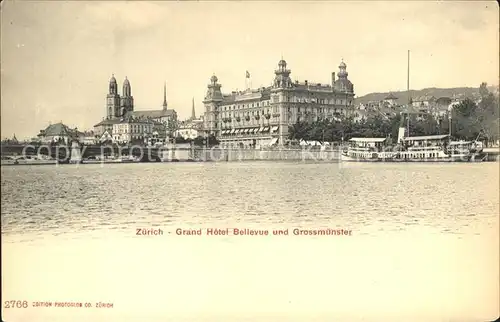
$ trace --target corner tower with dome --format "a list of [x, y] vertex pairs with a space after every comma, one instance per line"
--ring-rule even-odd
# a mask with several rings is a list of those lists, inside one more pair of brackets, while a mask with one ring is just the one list
[[334, 71], [331, 75], [331, 80], [326, 83], [292, 80], [291, 71], [287, 66], [287, 62], [281, 58], [275, 71], [271, 86], [226, 93], [222, 93], [218, 79], [215, 75], [211, 77], [204, 100], [205, 109], [204, 120], [205, 133], [215, 135], [224, 147], [257, 147], [286, 144], [288, 140], [289, 126], [299, 122], [313, 122], [325, 119], [339, 119], [343, 115], [348, 115], [353, 111], [354, 87], [348, 76], [346, 63], [342, 60], [338, 68], [337, 79]]

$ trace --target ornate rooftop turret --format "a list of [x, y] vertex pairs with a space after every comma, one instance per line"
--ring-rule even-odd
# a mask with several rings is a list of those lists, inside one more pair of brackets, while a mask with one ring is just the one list
[[273, 85], [275, 88], [279, 87], [283, 88], [284, 87], [291, 87], [292, 85], [292, 81], [290, 77], [291, 70], [287, 69], [287, 64], [285, 60], [281, 59], [278, 64], [278, 68], [275, 72], [275, 77]]
[[214, 74], [210, 79], [211, 83], [207, 86], [207, 92], [205, 97], [205, 101], [210, 101], [208, 100], [215, 101], [222, 101], [223, 97], [221, 91], [221, 85], [217, 83], [218, 79]]
[[348, 80], [348, 73], [346, 70], [347, 66], [343, 60], [343, 58], [339, 66], [338, 78], [335, 82], [334, 85], [334, 89], [339, 92], [352, 93], [354, 92], [352, 81]]

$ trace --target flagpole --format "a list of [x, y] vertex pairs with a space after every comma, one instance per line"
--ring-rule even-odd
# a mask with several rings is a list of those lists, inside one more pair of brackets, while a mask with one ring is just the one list
[[410, 71], [410, 50], [408, 50], [407, 65], [407, 92], [408, 100], [407, 104], [408, 108], [407, 121], [407, 135], [409, 138], [410, 134], [410, 110], [411, 101], [410, 90], [410, 75], [409, 77]]
[[245, 90], [247, 90], [251, 88], [251, 81], [250, 74], [248, 70], [246, 70], [245, 77]]

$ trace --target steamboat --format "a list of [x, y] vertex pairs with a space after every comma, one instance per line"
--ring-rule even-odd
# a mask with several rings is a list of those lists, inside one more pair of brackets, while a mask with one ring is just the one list
[[341, 161], [374, 162], [471, 162], [484, 161], [486, 157], [483, 148], [482, 142], [476, 140], [472, 141], [451, 141], [449, 135], [433, 135], [431, 136], [424, 136], [406, 137], [401, 140], [399, 144], [392, 145], [389, 138], [353, 138], [349, 140], [349, 145], [341, 152]]
[[488, 155], [483, 152], [483, 146], [482, 142], [478, 141], [479, 136], [473, 141], [452, 141], [452, 126], [451, 118], [453, 105], [449, 106], [449, 134], [444, 134], [424, 136], [409, 136], [410, 117], [410, 110], [411, 100], [409, 96], [409, 87], [410, 53], [408, 50], [408, 68], [407, 87], [408, 99], [407, 112], [401, 114], [406, 116], [407, 124], [406, 129], [404, 126], [404, 118], [402, 118], [398, 133], [397, 143], [393, 146], [391, 137], [383, 138], [351, 138], [340, 154], [342, 161], [383, 162], [461, 162], [484, 161]]

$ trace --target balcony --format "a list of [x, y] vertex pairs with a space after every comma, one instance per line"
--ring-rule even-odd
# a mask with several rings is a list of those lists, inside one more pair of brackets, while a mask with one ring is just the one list
[[222, 129], [220, 133], [221, 133], [222, 138], [255, 138], [272, 135], [277, 135], [277, 133], [279, 126], [276, 125], [272, 126], [266, 125], [268, 126], [263, 126], [251, 127], [236, 129]]

